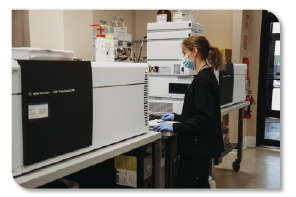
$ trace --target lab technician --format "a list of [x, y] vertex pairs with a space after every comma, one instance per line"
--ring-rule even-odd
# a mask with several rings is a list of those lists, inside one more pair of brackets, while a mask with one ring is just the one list
[[221, 115], [219, 89], [218, 82], [212, 70], [223, 70], [225, 65], [222, 60], [222, 55], [217, 47], [212, 47], [204, 36], [196, 35], [186, 38], [182, 43], [183, 63], [187, 68], [196, 70], [197, 74], [186, 92], [183, 105], [182, 114], [178, 115], [174, 113], [166, 113], [161, 119], [168, 121], [177, 121], [181, 123], [173, 123], [163, 122], [154, 127], [155, 130], [160, 132], [166, 130], [180, 134], [179, 154], [180, 158], [176, 188], [210, 188], [208, 180], [209, 175], [210, 159], [221, 156], [221, 152], [224, 150], [221, 126]]

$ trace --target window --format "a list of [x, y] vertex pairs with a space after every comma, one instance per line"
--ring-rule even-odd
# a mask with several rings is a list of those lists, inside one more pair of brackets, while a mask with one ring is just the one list
[[280, 33], [280, 23], [278, 22], [274, 22], [272, 23], [273, 25], [272, 33]]

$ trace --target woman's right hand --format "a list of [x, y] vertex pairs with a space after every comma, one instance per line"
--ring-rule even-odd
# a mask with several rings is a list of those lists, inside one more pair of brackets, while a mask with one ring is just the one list
[[172, 113], [168, 113], [164, 115], [163, 115], [161, 119], [167, 121], [173, 121], [174, 119], [174, 114]]

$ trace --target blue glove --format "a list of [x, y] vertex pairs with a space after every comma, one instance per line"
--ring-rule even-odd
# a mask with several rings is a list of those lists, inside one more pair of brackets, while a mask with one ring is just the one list
[[167, 121], [173, 121], [174, 119], [174, 114], [172, 113], [168, 113], [164, 115], [163, 115], [161, 119]]
[[173, 132], [173, 123], [172, 123], [163, 122], [159, 124], [152, 129], [156, 130], [158, 132], [164, 131], [164, 130]]

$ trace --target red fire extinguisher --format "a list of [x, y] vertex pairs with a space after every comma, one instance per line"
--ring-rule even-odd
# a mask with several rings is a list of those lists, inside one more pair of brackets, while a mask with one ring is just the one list
[[250, 105], [246, 106], [244, 109], [244, 118], [247, 119], [251, 119], [252, 109], [252, 102], [253, 98], [252, 100], [252, 95], [250, 94], [246, 96], [246, 101], [250, 101]]
[[248, 57], [244, 57], [243, 59], [243, 63], [246, 64], [247, 64], [247, 80], [249, 80], [249, 61]]

